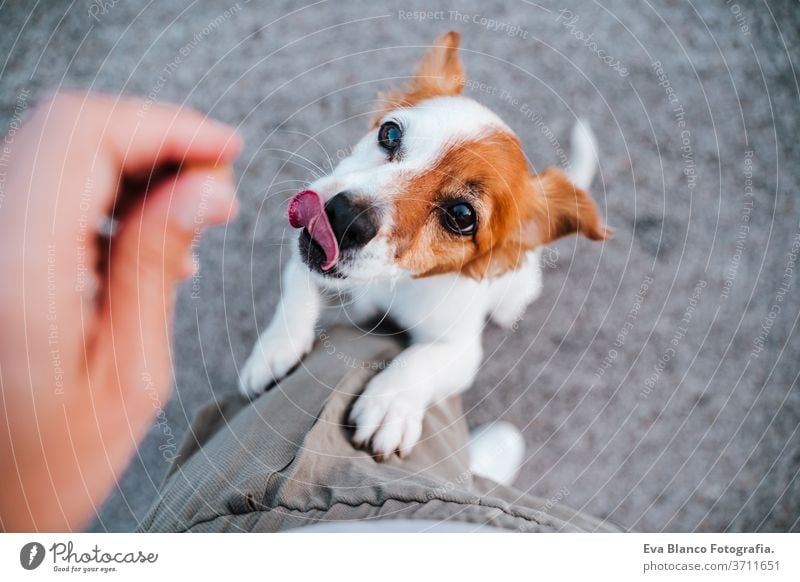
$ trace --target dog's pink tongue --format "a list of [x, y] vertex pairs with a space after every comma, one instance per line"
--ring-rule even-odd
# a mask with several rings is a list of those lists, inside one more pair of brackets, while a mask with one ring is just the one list
[[316, 192], [306, 190], [295, 195], [289, 203], [288, 214], [290, 225], [295, 228], [306, 228], [313, 240], [317, 242], [325, 253], [326, 261], [321, 267], [325, 271], [334, 266], [338, 258], [339, 250], [337, 241], [325, 211], [322, 199]]

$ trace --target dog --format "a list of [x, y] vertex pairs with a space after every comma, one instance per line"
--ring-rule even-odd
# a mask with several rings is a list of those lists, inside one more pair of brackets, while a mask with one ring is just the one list
[[567, 235], [578, 234], [599, 242], [611, 236], [587, 191], [597, 167], [596, 142], [588, 127], [579, 121], [572, 133], [573, 159], [567, 174], [554, 167], [532, 176], [518, 138], [500, 118], [483, 105], [463, 95], [466, 79], [458, 52], [459, 34], [451, 31], [434, 42], [409, 83], [382, 95], [369, 132], [329, 175], [318, 179], [289, 201], [289, 225], [300, 230], [296, 249], [284, 269], [282, 296], [271, 323], [260, 336], [240, 375], [240, 390], [250, 397], [286, 375], [312, 349], [325, 294], [350, 292], [348, 317], [359, 319], [387, 315], [409, 335], [410, 345], [387, 367], [373, 377], [350, 411], [354, 445], [368, 448], [377, 459], [408, 455], [421, 436], [425, 410], [433, 403], [470, 387], [482, 361], [482, 329], [488, 319], [506, 328], [513, 326], [541, 290], [540, 247]]

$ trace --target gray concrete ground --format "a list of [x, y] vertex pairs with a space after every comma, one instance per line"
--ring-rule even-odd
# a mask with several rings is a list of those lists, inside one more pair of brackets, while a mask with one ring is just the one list
[[[243, 1], [153, 2], [93, 1], [0, 4], [0, 117], [7, 122], [22, 91], [30, 102], [57, 86], [88, 87], [187, 103], [241, 128], [248, 145], [237, 167], [243, 212], [231, 226], [208, 234], [200, 246], [202, 277], [181, 289], [176, 320], [176, 389], [161, 424], [151, 431], [117, 489], [100, 510], [92, 530], [131, 530], [155, 497], [172, 445], [183, 436], [194, 409], [215, 395], [234, 390], [237, 371], [277, 302], [287, 199], [311, 177], [345, 154], [365, 129], [374, 93], [412, 70], [425, 45], [448, 28], [461, 31], [471, 95], [501, 114], [518, 132], [535, 167], [558, 164], [575, 116], [587, 117], [599, 138], [602, 170], [592, 189], [617, 236], [603, 245], [570, 238], [547, 250], [544, 291], [513, 334], [488, 325], [485, 335], [486, 361], [465, 401], [471, 425], [502, 417], [523, 428], [530, 453], [517, 484], [522, 488], [638, 530], [760, 531], [800, 530], [800, 422], [798, 300], [798, 79], [791, 63], [799, 58], [800, 14], [793, 2], [574, 2], [569, 9], [552, 1], [394, 2], [247, 2]], [[413, 10], [441, 11], [420, 19]]]

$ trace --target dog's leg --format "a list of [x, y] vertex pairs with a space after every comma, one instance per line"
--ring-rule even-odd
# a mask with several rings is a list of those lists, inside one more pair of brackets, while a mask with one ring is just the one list
[[414, 344], [405, 350], [382, 371], [373, 378], [353, 406], [349, 420], [355, 427], [354, 443], [359, 446], [368, 446], [378, 458], [387, 458], [397, 451], [402, 458], [408, 454], [419, 439], [422, 431], [422, 422], [426, 409], [430, 404], [467, 389], [473, 381], [482, 358], [482, 351], [479, 334], [469, 339], [460, 338], [433, 343]]
[[311, 348], [315, 339], [315, 326], [319, 317], [321, 301], [320, 293], [308, 270], [301, 263], [299, 259], [293, 256], [286, 265], [282, 282], [282, 293], [280, 301], [270, 324], [258, 339], [240, 374], [239, 388], [243, 394], [250, 395], [260, 393], [273, 381], [281, 380]]

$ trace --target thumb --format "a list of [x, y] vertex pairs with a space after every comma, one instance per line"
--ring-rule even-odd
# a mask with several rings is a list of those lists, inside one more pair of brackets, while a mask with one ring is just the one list
[[97, 351], [114, 350], [94, 360], [100, 366], [103, 361], [112, 363], [116, 370], [107, 370], [131, 406], [143, 396], [145, 404], [166, 395], [171, 385], [170, 341], [176, 284], [193, 273], [191, 250], [205, 227], [226, 222], [234, 215], [238, 207], [234, 194], [233, 175], [230, 169], [226, 168], [188, 169], [147, 193], [144, 201], [127, 215], [113, 239], [110, 247], [104, 304], [101, 308], [100, 318], [103, 322], [94, 347]]

